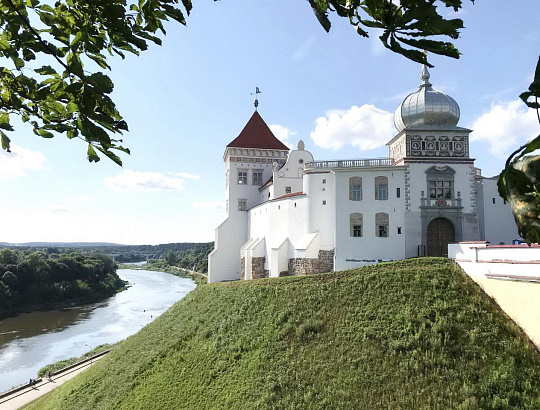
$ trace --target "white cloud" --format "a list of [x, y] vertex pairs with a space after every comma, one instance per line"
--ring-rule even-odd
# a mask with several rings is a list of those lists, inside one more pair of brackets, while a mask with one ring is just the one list
[[12, 143], [10, 153], [0, 149], [0, 179], [4, 179], [29, 176], [29, 171], [44, 169], [45, 156], [40, 152], [20, 147]]
[[490, 145], [490, 149], [493, 154], [500, 157], [504, 157], [519, 146], [537, 136], [540, 132], [540, 127], [535, 110], [527, 108], [521, 100], [514, 100], [493, 104], [487, 112], [483, 114], [475, 121], [471, 127], [474, 131], [471, 135], [471, 141], [475, 141], [486, 140]]
[[200, 179], [200, 176], [192, 174], [185, 172], [179, 172], [181, 173], [177, 173], [176, 176], [185, 179], [196, 180]]
[[293, 53], [291, 57], [293, 61], [298, 61], [303, 59], [308, 53], [312, 47], [315, 43], [315, 36], [310, 36], [310, 37], [300, 44]]
[[210, 201], [206, 202], [195, 202], [193, 205], [197, 208], [199, 208], [211, 211], [212, 210], [219, 210], [224, 208], [224, 206], [223, 202], [215, 201]]
[[105, 179], [105, 185], [114, 190], [125, 191], [129, 190], [136, 191], [142, 191], [144, 192], [162, 190], [169, 190], [180, 191], [184, 190], [184, 183], [186, 179], [198, 179], [199, 177], [195, 175], [186, 173], [178, 173], [173, 176], [168, 176], [160, 172], [142, 172], [125, 169], [119, 175]]
[[293, 149], [294, 145], [289, 139], [290, 137], [298, 135], [296, 131], [292, 131], [285, 127], [277, 124], [273, 124], [275, 125], [269, 125], [269, 127], [273, 134], [282, 142], [290, 148], [288, 149]]
[[348, 110], [333, 110], [326, 113], [326, 116], [317, 118], [315, 128], [311, 133], [311, 137], [316, 145], [325, 148], [338, 149], [345, 145], [350, 145], [358, 147], [363, 150], [368, 150], [377, 148], [387, 143], [395, 133], [393, 122], [393, 114], [378, 108], [370, 104], [366, 104], [359, 107], [354, 105]]

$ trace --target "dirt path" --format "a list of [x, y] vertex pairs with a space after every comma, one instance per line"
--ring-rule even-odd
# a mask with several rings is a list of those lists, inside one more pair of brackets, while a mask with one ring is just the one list
[[50, 381], [45, 378], [39, 383], [17, 391], [10, 395], [2, 398], [0, 398], [0, 410], [10, 410], [17, 409], [26, 404], [51, 391], [77, 375], [94, 364], [104, 356], [101, 356], [87, 361], [65, 371], [54, 375]]

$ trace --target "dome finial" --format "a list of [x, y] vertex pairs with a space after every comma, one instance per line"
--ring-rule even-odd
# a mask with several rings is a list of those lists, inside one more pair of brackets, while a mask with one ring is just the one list
[[422, 84], [420, 84], [420, 87], [430, 87], [433, 85], [429, 82], [430, 76], [430, 74], [426, 65], [424, 63], [423, 65], [421, 75], [420, 77], [422, 81]]

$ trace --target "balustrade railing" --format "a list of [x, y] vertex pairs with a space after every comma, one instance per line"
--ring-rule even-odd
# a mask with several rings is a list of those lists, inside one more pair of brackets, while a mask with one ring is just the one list
[[376, 158], [374, 159], [357, 159], [347, 160], [325, 161], [316, 161], [307, 163], [303, 166], [305, 170], [325, 169], [336, 168], [350, 168], [367, 167], [371, 167], [394, 166], [394, 161], [389, 158]]

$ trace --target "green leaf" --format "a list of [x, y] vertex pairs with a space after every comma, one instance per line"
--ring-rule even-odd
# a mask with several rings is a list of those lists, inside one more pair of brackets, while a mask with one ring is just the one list
[[0, 51], [6, 51], [11, 49], [11, 47], [8, 41], [4, 39], [0, 39]]
[[20, 70], [25, 65], [24, 60], [18, 57], [13, 57], [12, 60], [14, 62], [16, 69]]
[[7, 136], [3, 131], [0, 131], [2, 149], [8, 152], [12, 152], [10, 150], [10, 140]]
[[66, 108], [69, 114], [70, 113], [78, 112], [79, 110], [78, 106], [72, 101], [71, 101], [66, 104]]
[[87, 80], [94, 85], [102, 92], [106, 94], [112, 93], [114, 85], [112, 81], [111, 81], [109, 77], [102, 73], [98, 72], [91, 75], [91, 76], [87, 77]]
[[122, 162], [120, 158], [118, 156], [108, 149], [104, 149], [104, 148], [97, 146], [99, 147], [95, 147], [104, 154], [110, 159], [117, 164], [117, 165], [122, 166]]
[[37, 131], [40, 136], [44, 138], [53, 138], [54, 136], [54, 134], [41, 128]]
[[525, 240], [528, 243], [540, 242], [540, 156], [532, 157], [528, 156], [521, 159], [508, 165], [501, 174], [498, 183], [499, 194], [508, 201], [514, 215], [520, 234]]
[[89, 162], [99, 162], [100, 160], [100, 159], [95, 150], [93, 146], [89, 142], [87, 152], [87, 157]]
[[36, 73], [44, 75], [57, 75], [57, 72], [50, 66], [42, 66], [41, 68], [33, 70], [36, 72]]

